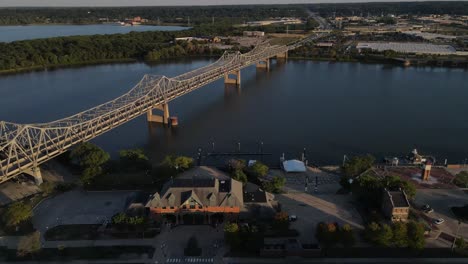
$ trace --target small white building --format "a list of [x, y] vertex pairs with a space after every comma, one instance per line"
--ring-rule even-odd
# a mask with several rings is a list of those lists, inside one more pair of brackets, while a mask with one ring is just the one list
[[248, 37], [263, 37], [265, 36], [265, 32], [261, 31], [244, 31], [243, 34], [243, 36]]

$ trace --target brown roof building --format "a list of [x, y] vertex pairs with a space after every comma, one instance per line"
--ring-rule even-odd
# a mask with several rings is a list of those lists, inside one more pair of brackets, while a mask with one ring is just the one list
[[244, 204], [244, 197], [249, 197], [247, 203], [257, 202], [262, 203], [267, 202], [267, 195], [264, 191], [258, 190], [254, 192], [244, 192], [242, 183], [231, 178], [222, 172], [213, 168], [207, 167], [198, 167], [184, 173], [178, 177], [170, 180], [163, 186], [162, 190], [151, 195], [145, 207], [149, 208], [151, 214], [155, 217], [159, 215], [175, 215], [175, 223], [181, 223], [190, 216], [191, 222], [194, 216], [204, 223], [211, 223], [211, 217], [215, 214], [224, 219], [227, 215], [230, 218], [237, 217], [238, 214], [245, 209]]
[[386, 217], [390, 218], [394, 222], [398, 221], [402, 221], [406, 222], [408, 220], [410, 205], [405, 192], [403, 190], [395, 191], [389, 191], [385, 188], [384, 192], [382, 204], [382, 210]]

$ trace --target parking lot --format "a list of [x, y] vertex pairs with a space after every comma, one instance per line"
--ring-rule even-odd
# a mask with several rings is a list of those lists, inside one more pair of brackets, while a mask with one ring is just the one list
[[[341, 225], [345, 224], [349, 224], [355, 229], [359, 229], [363, 228], [362, 221], [360, 216], [351, 203], [352, 199], [351, 195], [344, 195], [336, 194], [340, 188], [339, 181], [339, 176], [321, 171], [318, 169], [309, 167], [307, 172], [303, 173], [291, 173], [287, 174], [280, 171], [275, 171], [276, 174], [283, 174], [287, 180], [285, 188], [285, 194], [275, 195], [282, 207], [282, 210], [286, 211], [289, 215], [297, 215], [297, 221], [291, 223], [291, 227], [299, 231], [300, 235], [299, 239], [304, 243], [316, 243], [315, 234], [316, 225], [320, 222], [336, 222]], [[306, 192], [305, 187], [305, 183], [308, 178], [309, 185]], [[314, 188], [317, 181], [317, 189]]]
[[76, 191], [70, 191], [46, 200], [39, 204], [34, 210], [33, 223], [36, 228], [42, 232], [50, 228], [58, 225], [81, 224], [94, 224], [101, 223], [106, 220], [110, 220], [113, 215], [124, 210], [126, 205], [137, 192], [125, 191], [93, 192]]
[[[468, 204], [468, 194], [458, 189], [418, 189], [415, 199], [415, 206], [419, 209], [422, 205], [427, 204], [435, 210], [433, 212], [426, 215], [433, 219], [443, 218], [445, 222], [436, 226], [442, 231], [454, 235], [457, 233], [458, 221], [452, 213], [450, 208], [454, 206], [462, 206]], [[458, 234], [468, 239], [468, 223], [462, 223], [459, 228], [459, 232]]]

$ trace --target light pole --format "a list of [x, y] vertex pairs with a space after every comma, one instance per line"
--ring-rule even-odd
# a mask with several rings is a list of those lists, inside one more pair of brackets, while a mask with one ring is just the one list
[[[458, 235], [460, 227], [462, 223], [460, 219], [459, 218], [458, 223], [456, 234], [451, 247], [452, 252], [453, 252], [455, 245], [457, 238], [458, 240]], [[460, 239], [464, 239], [462, 238], [460, 237]]]

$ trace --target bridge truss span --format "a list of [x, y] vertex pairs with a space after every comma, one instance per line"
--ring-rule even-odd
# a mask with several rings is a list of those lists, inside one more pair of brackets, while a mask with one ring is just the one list
[[325, 34], [308, 37], [288, 45], [271, 45], [267, 42], [261, 43], [249, 52], [242, 54], [238, 52], [225, 52], [217, 61], [205, 66], [172, 78], [159, 75], [145, 75], [131, 90], [119, 97], [90, 109], [62, 119], [47, 123], [19, 124], [4, 121], [0, 121], [0, 184], [24, 172], [37, 172], [40, 164], [57, 156], [79, 143], [87, 141], [137, 117], [207, 84], [222, 78], [231, 73], [235, 73], [248, 66], [281, 54], [286, 54], [290, 50], [298, 48], [305, 43], [325, 36]]
[[268, 59], [282, 53], [286, 53], [291, 47], [282, 45], [271, 45], [267, 43], [262, 43], [247, 53], [233, 52], [226, 52], [216, 61], [208, 65], [172, 78], [158, 75], [145, 75], [131, 90], [119, 97], [90, 109], [62, 119], [46, 123], [24, 124], [18, 124], [4, 121], [0, 121], [0, 183], [8, 180], [26, 171], [36, 168], [42, 163], [59, 155], [78, 143], [87, 141], [104, 133], [143, 114], [148, 111], [212, 82], [222, 78], [227, 74], [237, 71], [263, 60]]

